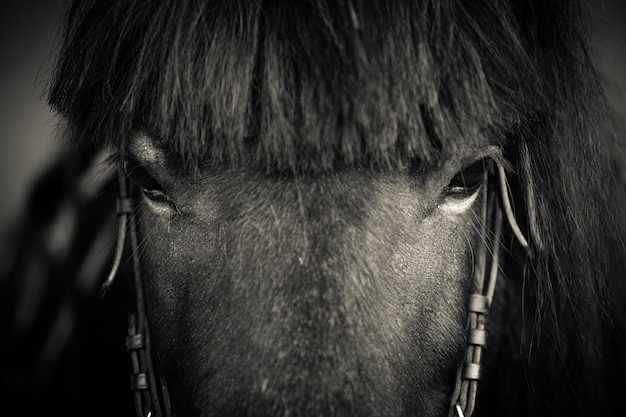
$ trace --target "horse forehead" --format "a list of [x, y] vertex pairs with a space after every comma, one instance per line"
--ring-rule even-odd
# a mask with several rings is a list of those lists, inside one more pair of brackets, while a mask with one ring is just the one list
[[[394, 240], [397, 251], [392, 256], [402, 258], [420, 245], [420, 253], [434, 255], [453, 252], [452, 248], [446, 248], [454, 239], [437, 237], [437, 232], [456, 229], [468, 233], [469, 218], [463, 214], [470, 211], [474, 199], [468, 199], [467, 204], [448, 207], [440, 201], [442, 189], [448, 184], [450, 177], [469, 161], [488, 156], [497, 156], [497, 149], [488, 146], [480, 149], [470, 147], [462, 148], [437, 166], [420, 166], [414, 169], [401, 171], [376, 172], [366, 169], [343, 169], [323, 175], [268, 174], [244, 167], [228, 170], [208, 170], [198, 180], [183, 176], [171, 184], [180, 189], [175, 192], [185, 204], [180, 208], [190, 216], [178, 222], [180, 230], [185, 230], [177, 239], [179, 245], [187, 246], [190, 251], [195, 252], [194, 245], [211, 235], [243, 237], [245, 233], [251, 233], [247, 238], [259, 242], [280, 239], [286, 241], [285, 233], [296, 233], [300, 239], [294, 239], [295, 244], [307, 245], [314, 240], [316, 247], [329, 246], [332, 239], [340, 239], [345, 244], [358, 242], [366, 246], [368, 236], [387, 236], [379, 241], [380, 250]], [[167, 155], [163, 145], [144, 133], [132, 139], [129, 149], [153, 169], [168, 170]], [[407, 229], [423, 236], [431, 236], [430, 240], [407, 235]], [[405, 241], [402, 245], [396, 241], [402, 235]], [[256, 228], [258, 233], [249, 232], [251, 227]], [[388, 230], [397, 230], [389, 235]], [[162, 239], [154, 243], [162, 244]]]
[[[249, 173], [221, 174], [219, 179], [210, 178], [203, 182], [199, 190], [190, 190], [191, 195], [196, 194], [188, 221], [177, 230], [169, 230], [162, 237], [173, 236], [175, 249], [166, 253], [188, 251], [188, 256], [203, 259], [211, 251], [226, 250], [224, 258], [211, 253], [206, 259], [233, 267], [238, 263], [270, 264], [274, 262], [286, 264], [285, 268], [301, 268], [316, 265], [339, 270], [348, 268], [355, 263], [373, 271], [390, 267], [404, 271], [432, 271], [442, 267], [441, 262], [449, 263], [467, 247], [466, 236], [472, 233], [472, 217], [449, 211], [438, 204], [437, 198], [416, 186], [414, 177], [398, 173], [368, 174], [348, 172], [343, 175], [297, 181], [288, 179], [277, 185], [273, 178], [258, 179]], [[154, 244], [168, 247], [167, 239], [157, 239]], [[279, 271], [282, 266], [275, 264], [272, 268]]]
[[[298, 158], [306, 169], [298, 172], [302, 177], [315, 176], [326, 173], [332, 173], [338, 170], [343, 171], [347, 168], [361, 168], [361, 172], [372, 170], [380, 172], [390, 172], [411, 169], [414, 176], [418, 177], [426, 172], [440, 169], [447, 166], [459, 170], [471, 161], [481, 157], [489, 157], [501, 160], [501, 146], [498, 139], [485, 134], [478, 134], [469, 143], [465, 138], [459, 137], [456, 142], [450, 141], [452, 145], [449, 149], [434, 152], [437, 156], [433, 159], [433, 151], [426, 151], [428, 155], [402, 155], [402, 151], [397, 150], [391, 153], [398, 153], [398, 161], [382, 164], [387, 168], [376, 168], [377, 162], [373, 166], [371, 161], [364, 160], [360, 162], [354, 161], [345, 166], [340, 162], [333, 168], [316, 167], [318, 160], [315, 152], [308, 156], [306, 152], [301, 153]], [[179, 154], [173, 140], [160, 137], [143, 130], [137, 130], [130, 135], [129, 139], [123, 146], [123, 151], [129, 151], [143, 161], [156, 167], [167, 168], [174, 171], [189, 163], [183, 155]], [[193, 164], [200, 162], [199, 168], [216, 167], [223, 170], [231, 168], [238, 168], [249, 169], [267, 173], [276, 172], [276, 168], [270, 164], [260, 165], [254, 161], [264, 150], [253, 146], [247, 150], [249, 156], [232, 165], [218, 163], [214, 166], [208, 155], [211, 151], [207, 150], [202, 154], [195, 157]], [[280, 172], [295, 173], [292, 169], [281, 169]], [[337, 136], [337, 146], [341, 144], [342, 138]], [[187, 138], [190, 147], [194, 139]]]

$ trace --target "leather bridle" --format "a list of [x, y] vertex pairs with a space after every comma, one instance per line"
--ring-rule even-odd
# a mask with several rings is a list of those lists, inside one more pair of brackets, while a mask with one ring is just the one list
[[[511, 205], [508, 186], [504, 169], [501, 165], [497, 165], [498, 183], [494, 190], [483, 194], [481, 233], [483, 244], [479, 246], [479, 250], [476, 255], [473, 276], [473, 291], [469, 298], [465, 361], [458, 369], [455, 387], [452, 395], [448, 417], [471, 417], [475, 409], [479, 382], [481, 378], [481, 366], [483, 354], [487, 344], [487, 337], [486, 320], [490, 310], [500, 267], [499, 256], [501, 241], [503, 217], [503, 212], [510, 227], [523, 249], [528, 252], [528, 244], [515, 219]], [[490, 247], [488, 241], [492, 242]]]
[[[528, 244], [515, 219], [510, 201], [509, 191], [504, 168], [497, 164], [498, 185], [488, 182], [489, 172], [485, 172], [485, 182], [490, 191], [483, 194], [481, 236], [483, 243], [480, 247], [475, 259], [472, 293], [469, 297], [465, 360], [459, 367], [450, 405], [448, 417], [471, 417], [475, 409], [478, 387], [481, 376], [481, 367], [482, 359], [487, 343], [487, 333], [486, 324], [494, 293], [500, 265], [499, 260], [503, 219], [504, 217], [522, 247], [528, 252]], [[126, 241], [130, 239], [130, 248], [133, 262], [136, 303], [136, 311], [130, 314], [126, 346], [130, 355], [132, 368], [131, 387], [134, 393], [135, 410], [138, 417], [171, 417], [172, 413], [166, 385], [154, 366], [150, 343], [150, 338], [141, 275], [135, 215], [136, 201], [133, 191], [134, 186], [127, 179], [123, 169], [119, 167], [118, 174], [120, 193], [117, 206], [119, 225], [114, 261], [109, 275], [103, 285], [98, 296], [103, 297], [117, 276], [125, 248]]]
[[135, 311], [129, 315], [128, 334], [126, 341], [126, 347], [131, 359], [131, 387], [134, 396], [135, 412], [138, 417], [171, 417], [172, 413], [167, 388], [164, 380], [157, 375], [157, 370], [154, 366], [150, 342], [149, 328], [146, 313], [146, 307], [143, 290], [136, 225], [136, 197], [133, 192], [134, 185], [128, 180], [122, 167], [117, 169], [120, 193], [117, 204], [117, 209], [119, 220], [118, 236], [113, 264], [111, 270], [98, 295], [99, 299], [104, 297], [109, 289], [118, 273], [126, 241], [130, 239], [130, 247], [133, 265], [135, 296]]

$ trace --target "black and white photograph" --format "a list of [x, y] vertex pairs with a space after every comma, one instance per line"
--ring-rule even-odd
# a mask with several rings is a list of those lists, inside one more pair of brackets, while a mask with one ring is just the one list
[[626, 416], [626, 0], [1, 0], [0, 11], [0, 415], [85, 417], [551, 417]]

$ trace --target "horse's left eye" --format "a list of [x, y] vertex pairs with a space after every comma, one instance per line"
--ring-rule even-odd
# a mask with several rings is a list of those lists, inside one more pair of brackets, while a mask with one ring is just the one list
[[483, 159], [475, 162], [456, 174], [450, 182], [447, 188], [447, 194], [456, 197], [466, 197], [473, 194], [479, 189], [483, 182], [485, 177], [485, 173], [487, 169], [487, 162]]

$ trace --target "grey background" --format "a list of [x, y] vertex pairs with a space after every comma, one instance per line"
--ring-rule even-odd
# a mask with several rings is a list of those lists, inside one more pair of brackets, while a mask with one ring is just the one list
[[54, 133], [56, 124], [52, 114], [42, 98], [47, 77], [46, 73], [53, 60], [57, 33], [60, 29], [60, 21], [66, 2], [61, 0], [0, 0], [0, 236], [4, 235], [16, 225], [26, 193], [32, 182], [63, 147], [62, 141], [55, 139]]

